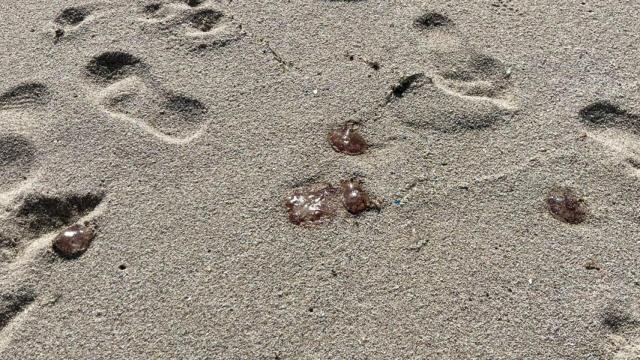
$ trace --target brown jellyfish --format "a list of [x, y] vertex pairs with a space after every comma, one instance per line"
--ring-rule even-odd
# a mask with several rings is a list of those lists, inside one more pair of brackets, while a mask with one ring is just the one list
[[586, 220], [587, 210], [583, 200], [577, 197], [575, 193], [571, 189], [565, 188], [559, 188], [551, 191], [546, 200], [546, 204], [552, 216], [561, 221], [571, 224], [579, 224]]
[[53, 241], [53, 249], [61, 256], [68, 259], [76, 258], [83, 254], [87, 250], [95, 235], [94, 229], [91, 226], [76, 224], [70, 226], [60, 233]]
[[332, 219], [336, 214], [336, 203], [335, 198], [338, 190], [328, 184], [316, 184], [295, 190], [293, 194], [289, 196], [285, 204], [287, 208], [290, 222], [297, 225], [309, 225], [320, 224]]
[[356, 180], [341, 181], [342, 194], [343, 198], [342, 200], [345, 208], [349, 213], [355, 215], [359, 214], [370, 208], [371, 202], [368, 193], [363, 189], [361, 181]]
[[348, 124], [331, 131], [328, 135], [328, 140], [335, 151], [349, 155], [358, 155], [362, 154], [367, 150], [368, 146], [366, 141], [352, 124]]

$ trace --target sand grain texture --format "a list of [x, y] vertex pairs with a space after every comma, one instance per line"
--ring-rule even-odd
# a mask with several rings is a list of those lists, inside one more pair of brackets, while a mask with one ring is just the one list
[[[5, 0], [0, 6], [0, 206], [0, 359], [640, 359], [640, 88], [638, 77], [640, 3], [632, 1], [426, 1], [248, 0], [69, 1]], [[284, 203], [293, 190], [314, 184], [340, 184], [343, 179], [360, 179], [368, 192], [366, 201], [358, 198], [354, 208], [314, 227], [291, 224]], [[51, 243], [65, 228], [91, 222], [96, 236], [83, 254], [67, 259], [56, 254]], [[569, 224], [548, 211], [549, 192], [571, 188], [587, 211]], [[352, 123], [368, 146], [352, 151], [334, 151], [328, 133]], [[360, 211], [369, 206], [369, 196], [377, 211]]]

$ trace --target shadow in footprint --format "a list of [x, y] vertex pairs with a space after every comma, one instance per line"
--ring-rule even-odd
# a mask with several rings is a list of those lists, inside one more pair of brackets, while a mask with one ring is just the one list
[[217, 24], [219, 24], [224, 15], [219, 11], [211, 9], [204, 9], [193, 14], [188, 17], [187, 20], [191, 27], [200, 31], [204, 32], [208, 32], [212, 30]]
[[101, 202], [103, 198], [103, 194], [96, 194], [90, 193], [82, 195], [75, 194], [64, 196], [51, 196], [34, 194], [27, 197], [22, 204], [17, 210], [15, 215], [16, 221], [27, 229], [27, 231], [37, 237], [46, 233], [63, 228], [77, 221], [95, 209]]
[[119, 51], [110, 51], [99, 54], [90, 60], [86, 67], [87, 73], [92, 77], [97, 80], [109, 82], [120, 80], [135, 74], [139, 74], [145, 71], [148, 67], [142, 60], [131, 54]]
[[593, 127], [602, 127], [600, 128], [613, 127], [621, 128], [635, 132], [640, 132], [640, 116], [628, 112], [617, 105], [605, 100], [592, 103], [580, 110], [579, 115], [582, 122], [587, 125]]
[[100, 104], [106, 112], [113, 116], [135, 123], [150, 133], [168, 142], [175, 143], [182, 143], [190, 141], [202, 132], [206, 124], [207, 107], [198, 100], [185, 95], [179, 94], [164, 90], [157, 86], [148, 83], [137, 77], [132, 77], [114, 84], [103, 91], [99, 99]]
[[48, 87], [44, 84], [33, 82], [20, 84], [9, 89], [0, 95], [0, 110], [20, 109], [45, 105], [50, 101], [51, 94]]
[[204, 0], [184, 0], [184, 1], [188, 6], [193, 7], [197, 7], [204, 3], [206, 1]]
[[61, 26], [76, 26], [85, 20], [90, 13], [89, 9], [81, 7], [72, 7], [64, 9], [55, 19], [54, 22]]
[[38, 194], [31, 194], [24, 198], [18, 206], [8, 214], [6, 218], [2, 219], [0, 237], [0, 263], [11, 263], [19, 259], [26, 254], [49, 245], [49, 237], [45, 235], [55, 231], [59, 232], [95, 211], [96, 207], [103, 201], [103, 194], [86, 193], [82, 195], [76, 194], [53, 196]]
[[66, 33], [66, 31], [74, 29], [81, 25], [91, 14], [91, 10], [87, 7], [70, 7], [61, 11], [57, 17], [52, 21], [56, 27], [54, 34], [54, 43], [57, 43]]
[[414, 22], [414, 25], [418, 28], [422, 30], [429, 30], [443, 27], [452, 26], [453, 22], [446, 16], [442, 14], [433, 12], [428, 12], [418, 17]]
[[31, 304], [36, 300], [35, 294], [29, 290], [22, 289], [14, 293], [4, 294], [0, 295], [0, 331], [6, 328], [12, 320], [26, 309]]

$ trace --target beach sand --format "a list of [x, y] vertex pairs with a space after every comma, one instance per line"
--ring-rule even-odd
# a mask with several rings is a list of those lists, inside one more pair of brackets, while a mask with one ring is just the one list
[[[417, 1], [243, 0], [72, 1], [4, 0], [0, 6], [0, 206], [0, 359], [640, 359], [640, 49], [638, 45], [640, 3], [633, 1], [481, 0]], [[291, 195], [331, 183], [332, 207], [320, 221], [292, 224], [286, 204]], [[348, 124], [369, 143], [363, 154], [349, 155], [334, 150], [326, 135]], [[340, 183], [354, 178], [368, 193], [365, 212], [355, 215], [340, 208]], [[87, 225], [92, 242], [72, 257], [53, 246], [71, 224]]]

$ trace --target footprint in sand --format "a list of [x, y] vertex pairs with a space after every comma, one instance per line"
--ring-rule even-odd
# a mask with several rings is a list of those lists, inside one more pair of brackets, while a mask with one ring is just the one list
[[609, 347], [615, 360], [634, 360], [640, 358], [640, 319], [637, 313], [633, 313], [617, 306], [613, 306], [606, 309], [602, 315], [601, 323], [607, 335], [609, 342]]
[[20, 110], [38, 107], [48, 104], [51, 98], [51, 94], [48, 87], [46, 85], [36, 82], [26, 82], [10, 88], [0, 94], [0, 111], [7, 110]]
[[9, 263], [30, 258], [29, 254], [48, 246], [54, 236], [58, 234], [66, 228], [78, 222], [91, 222], [96, 216], [96, 208], [102, 203], [103, 195], [99, 193], [49, 195], [32, 193], [14, 200], [13, 208], [7, 209], [7, 213], [0, 218], [0, 226], [2, 230], [0, 237], [0, 263]]
[[37, 157], [37, 150], [33, 143], [29, 130], [29, 125], [20, 120], [24, 114], [43, 110], [50, 101], [52, 94], [47, 86], [38, 82], [25, 82], [11, 87], [0, 94], [0, 117], [3, 121], [3, 128], [0, 134], [0, 171], [2, 175], [0, 182], [0, 204], [4, 204], [10, 201], [17, 192], [32, 180]]
[[39, 308], [50, 306], [58, 302], [59, 296], [43, 295], [39, 295], [31, 288], [18, 284], [14, 284], [0, 283], [2, 290], [0, 290], [0, 353], [7, 347], [23, 322], [25, 322], [33, 311]]
[[14, 119], [20, 119], [23, 114], [45, 109], [53, 96], [47, 85], [37, 82], [24, 82], [8, 89], [0, 94], [0, 116], [4, 121], [4, 127], [0, 134], [0, 171], [2, 175], [0, 182], [0, 204], [4, 211], [0, 212], [0, 263], [13, 263], [30, 248], [39, 248], [46, 245], [47, 234], [57, 232], [84, 217], [94, 210], [102, 200], [102, 195], [89, 194], [81, 195], [76, 194], [51, 196], [34, 194], [30, 188], [38, 173], [34, 174], [38, 159], [38, 150], [30, 137], [29, 126]]
[[0, 331], [6, 328], [17, 315], [21, 313], [35, 301], [35, 294], [31, 291], [27, 289], [18, 289], [14, 292], [0, 295]]
[[113, 117], [135, 124], [156, 137], [169, 143], [180, 144], [189, 142], [203, 133], [207, 124], [207, 107], [198, 100], [183, 94], [176, 93], [165, 89], [151, 78], [148, 65], [140, 59], [125, 52], [114, 51], [102, 53], [91, 59], [86, 67], [87, 76], [106, 86], [94, 96], [97, 105], [104, 111]]
[[82, 6], [75, 6], [62, 9], [59, 13], [53, 20], [54, 43], [60, 42], [63, 38], [68, 36], [76, 31], [85, 23], [90, 21], [95, 17], [95, 13], [99, 8], [95, 5], [86, 5]]
[[578, 113], [579, 118], [583, 125], [587, 127], [589, 136], [603, 145], [614, 153], [630, 170], [635, 175], [640, 176], [640, 115], [632, 113], [611, 102], [604, 100], [600, 100], [592, 103], [581, 109]]
[[490, 56], [481, 53], [466, 44], [456, 32], [454, 22], [443, 14], [428, 12], [417, 17], [414, 21], [414, 28], [423, 34], [427, 47], [435, 55], [436, 61], [434, 65], [436, 70], [433, 74], [421, 73], [411, 74], [400, 79], [386, 98], [385, 109], [407, 126], [418, 129], [430, 129], [445, 132], [452, 132], [482, 129], [496, 125], [504, 121], [505, 117], [516, 109], [511, 91], [510, 72], [502, 62]]
[[31, 289], [23, 288], [17, 288], [12, 291], [5, 288], [0, 295], [0, 352], [10, 341], [14, 330], [36, 302], [36, 294]]
[[196, 51], [224, 47], [241, 39], [244, 35], [241, 24], [237, 23], [232, 16], [223, 10], [210, 5], [208, 1], [200, 0], [184, 0], [165, 4], [159, 3], [151, 3], [144, 6], [140, 12], [140, 20], [149, 24], [155, 24], [160, 31], [171, 35], [192, 51]]

